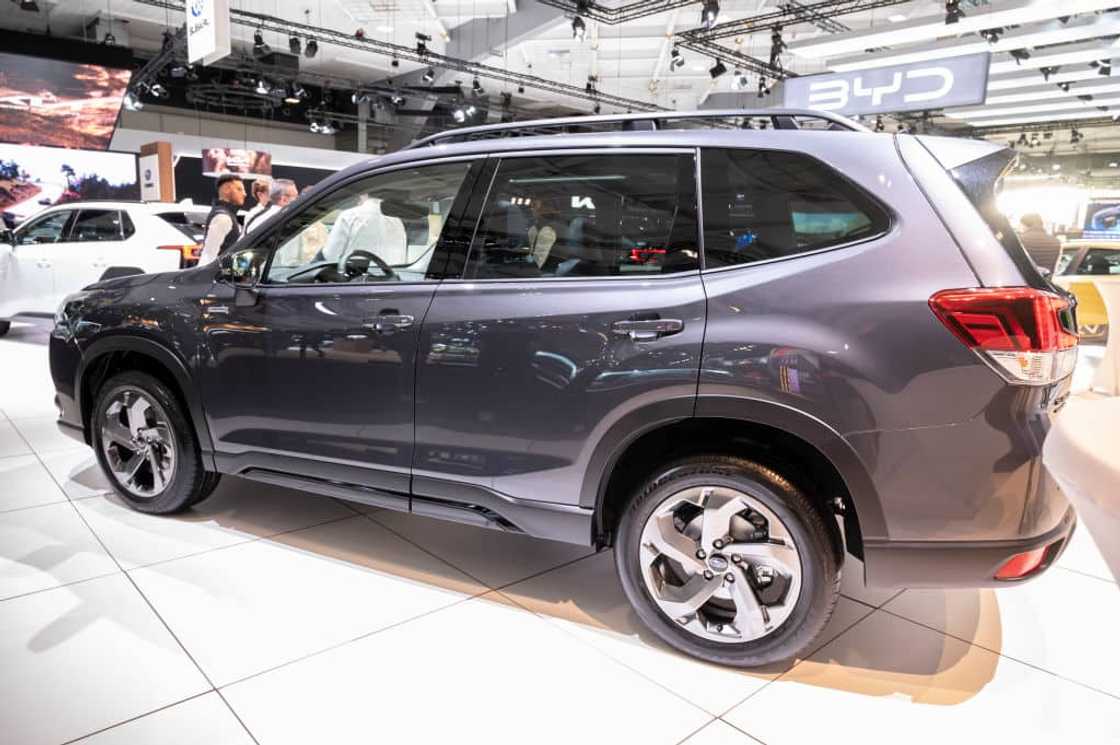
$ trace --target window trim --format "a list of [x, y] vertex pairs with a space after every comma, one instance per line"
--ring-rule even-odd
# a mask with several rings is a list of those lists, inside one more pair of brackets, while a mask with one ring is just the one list
[[[481, 199], [479, 213], [473, 227], [467, 252], [464, 258], [464, 270], [469, 265], [478, 231], [483, 217], [483, 208], [487, 204], [498, 174], [502, 159], [540, 157], [544, 155], [558, 156], [577, 155], [691, 155], [694, 161], [695, 173], [699, 175], [699, 162], [700, 148], [695, 146], [665, 147], [617, 147], [573, 148], [558, 147], [504, 152], [495, 152], [488, 154], [497, 164]], [[511, 277], [493, 278], [447, 278], [443, 282], [462, 284], [499, 284], [549, 282], [630, 281], [640, 280], [655, 281], [699, 276], [703, 269], [703, 233], [700, 206], [701, 198], [700, 183], [696, 180], [697, 244], [699, 252], [698, 269], [668, 274], [637, 274], [631, 275]]]
[[[847, 242], [782, 256], [738, 264], [710, 268], [706, 268], [706, 253], [702, 254], [702, 273], [711, 274], [744, 269], [813, 256], [829, 252], [846, 249], [881, 239], [895, 233], [899, 224], [899, 218], [892, 208], [860, 184], [841, 171], [815, 155], [807, 152], [785, 148], [744, 147], [730, 146], [726, 147], [698, 146], [697, 166], [702, 171], [701, 161], [703, 150], [726, 150], [760, 152], [777, 152], [807, 157], [818, 163], [881, 210], [887, 216], [887, 226], [882, 232]], [[701, 234], [705, 233], [703, 221], [701, 221]], [[700, 201], [704, 198], [701, 192]]]
[[[472, 162], [467, 172], [468, 180], [473, 161], [486, 160], [490, 155], [486, 153], [477, 153], [402, 162], [362, 171], [340, 181], [321, 193], [313, 193], [311, 199], [297, 211], [273, 225], [256, 240], [250, 241], [243, 247], [234, 247], [228, 252], [232, 255], [244, 250], [261, 248], [266, 241], [272, 243], [267, 249], [268, 255], [261, 277], [267, 277], [278, 248], [276, 242], [284, 226], [307, 210], [339, 191], [359, 181], [397, 171], [432, 165], [459, 162]], [[295, 283], [269, 284], [262, 280], [255, 285], [259, 290], [285, 288], [324, 288], [349, 286], [349, 283]], [[361, 283], [361, 287], [397, 287], [437, 284], [443, 280], [424, 280], [404, 282], [396, 281], [374, 281]], [[433, 250], [439, 250], [443, 237], [443, 233]], [[466, 178], [456, 194], [456, 200], [466, 183]], [[257, 234], [248, 234], [256, 238]]]
[[[34, 215], [16, 228], [15, 233], [16, 242], [14, 246], [33, 246], [56, 245], [70, 242], [69, 238], [73, 220], [78, 210], [72, 207], [62, 208]], [[20, 242], [21, 237], [35, 225], [59, 214], [67, 215], [60, 233], [59, 240], [51, 243], [24, 243]]]

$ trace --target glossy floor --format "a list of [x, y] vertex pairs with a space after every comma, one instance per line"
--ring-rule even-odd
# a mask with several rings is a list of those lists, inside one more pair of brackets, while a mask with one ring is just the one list
[[668, 650], [639, 627], [617, 584], [610, 554], [387, 512], [366, 511], [340, 502], [228, 478], [210, 500], [182, 516], [163, 518], [132, 513], [107, 493], [91, 453], [55, 432], [43, 330], [18, 326], [0, 342], [0, 716], [4, 743], [218, 743], [480, 742], [698, 744], [844, 742], [876, 743], [1013, 742], [1120, 743], [1120, 648], [1115, 631], [1120, 612], [1119, 556], [1102, 556], [1092, 538], [1120, 530], [1103, 509], [1091, 529], [1081, 529], [1059, 565], [1037, 582], [997, 592], [867, 591], [858, 583], [859, 566], [850, 562], [834, 620], [807, 659], [771, 670], [749, 673], [702, 664]]

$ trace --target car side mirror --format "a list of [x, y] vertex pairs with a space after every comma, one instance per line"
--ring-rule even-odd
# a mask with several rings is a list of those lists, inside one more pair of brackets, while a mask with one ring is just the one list
[[218, 262], [219, 269], [217, 280], [238, 287], [254, 287], [258, 283], [265, 264], [266, 257], [263, 252], [253, 249], [246, 249], [241, 251], [220, 255]]

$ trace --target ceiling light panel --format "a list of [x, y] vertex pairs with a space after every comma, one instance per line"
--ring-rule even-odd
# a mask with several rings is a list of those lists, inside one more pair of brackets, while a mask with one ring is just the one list
[[1031, 57], [1020, 62], [1014, 59], [1003, 59], [991, 62], [990, 75], [1017, 71], [1023, 68], [1035, 68], [1054, 66], [1062, 66], [1089, 62], [1110, 57], [1112, 53], [1120, 48], [1120, 38], [1110, 42], [1100, 40], [1046, 50], [1037, 50], [1031, 53]]
[[1085, 119], [1094, 119], [1107, 117], [1120, 110], [1120, 108], [1114, 107], [1107, 112], [1103, 112], [1093, 108], [1085, 111], [1056, 114], [1048, 114], [1026, 115], [993, 119], [977, 120], [976, 125], [981, 127], [1004, 126], [1011, 126], [1042, 121], [1048, 122], [1053, 121], [1073, 121]]
[[1020, 0], [993, 9], [969, 8], [966, 16], [954, 24], [946, 26], [942, 12], [904, 22], [887, 24], [871, 29], [856, 30], [789, 44], [789, 51], [798, 56], [813, 59], [831, 58], [862, 53], [867, 49], [885, 46], [889, 47], [926, 42], [947, 36], [977, 32], [996, 27], [1005, 27], [1052, 20], [1058, 17], [1107, 9], [1115, 6], [1116, 0]]
[[1120, 96], [1112, 98], [1096, 98], [1092, 101], [1087, 102], [1076, 99], [1029, 105], [1003, 107], [986, 105], [982, 108], [949, 110], [944, 113], [946, 117], [971, 120], [1050, 112], [1074, 111], [1091, 109], [1101, 106], [1115, 106], [1120, 105]]
[[1120, 93], [1120, 83], [1105, 83], [1099, 84], [1085, 83], [1071, 87], [1070, 92], [1063, 92], [1053, 81], [1040, 85], [1027, 87], [1020, 91], [988, 95], [985, 101], [985, 106], [1011, 104], [1054, 99], [1066, 99], [1073, 98], [1079, 95], [1096, 95], [1108, 93]]

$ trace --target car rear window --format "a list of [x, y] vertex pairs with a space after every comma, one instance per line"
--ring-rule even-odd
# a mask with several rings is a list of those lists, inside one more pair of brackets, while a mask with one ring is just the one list
[[176, 228], [186, 236], [199, 243], [204, 240], [205, 230], [206, 213], [173, 211], [159, 213], [158, 217]]
[[826, 165], [807, 155], [788, 152], [738, 149], [706, 149], [702, 156], [702, 176], [705, 267], [711, 269], [791, 256], [840, 245], [882, 234], [890, 228], [890, 216], [869, 197]]
[[1068, 272], [1068, 266], [1062, 272], [1063, 274], [1086, 275], [1120, 275], [1120, 249], [1094, 248], [1088, 250], [1083, 259], [1073, 272]]

